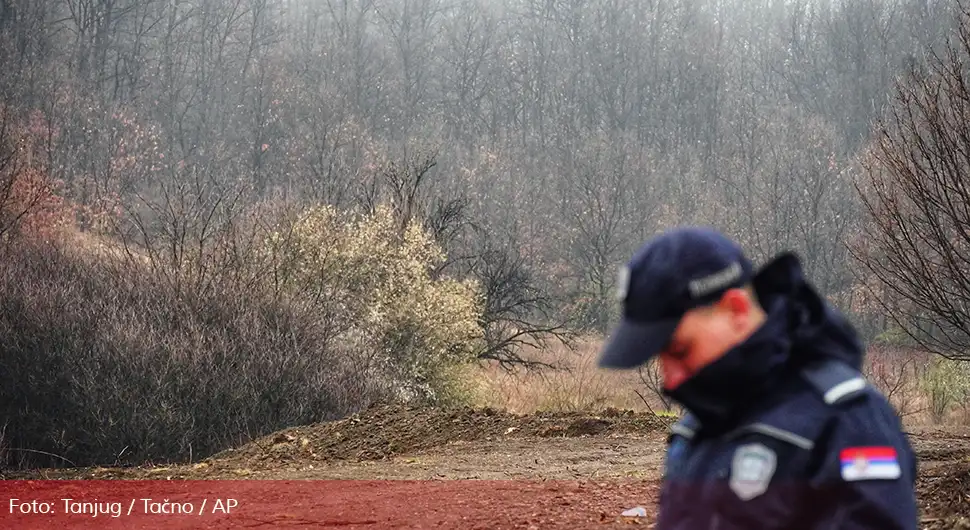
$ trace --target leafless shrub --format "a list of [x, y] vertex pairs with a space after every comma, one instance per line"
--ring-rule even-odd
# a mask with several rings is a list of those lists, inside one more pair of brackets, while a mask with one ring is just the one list
[[925, 408], [920, 406], [920, 395], [919, 390], [916, 386], [917, 372], [917, 359], [911, 355], [897, 352], [888, 352], [875, 348], [867, 355], [867, 360], [863, 367], [863, 375], [883, 393], [895, 409], [898, 416], [902, 419], [924, 412]]
[[[109, 260], [81, 260], [53, 247], [22, 245], [0, 265], [0, 332], [5, 338], [0, 347], [0, 410], [8, 421], [4, 439], [6, 465], [64, 465], [63, 459], [44, 456], [47, 452], [80, 465], [163, 461], [198, 457], [282, 427], [336, 418], [367, 404], [387, 390], [359, 383], [361, 376], [327, 334], [328, 316], [305, 311], [299, 300], [253, 289], [215, 289], [203, 295], [163, 288], [147, 269], [123, 266]], [[30, 454], [11, 451], [17, 449], [38, 451]]]

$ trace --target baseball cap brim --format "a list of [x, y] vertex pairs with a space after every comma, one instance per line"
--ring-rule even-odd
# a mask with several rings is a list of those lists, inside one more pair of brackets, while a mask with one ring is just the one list
[[645, 363], [658, 354], [666, 347], [679, 323], [679, 319], [664, 320], [647, 323], [641, 323], [623, 319], [616, 328], [603, 350], [598, 363], [598, 367], [626, 369], [633, 368]]

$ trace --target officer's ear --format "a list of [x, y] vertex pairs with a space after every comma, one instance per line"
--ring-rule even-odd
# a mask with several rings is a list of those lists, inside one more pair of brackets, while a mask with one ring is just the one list
[[751, 325], [752, 316], [756, 314], [758, 308], [756, 299], [750, 289], [740, 288], [732, 288], [725, 292], [718, 303], [719, 308], [727, 315], [733, 327], [740, 330], [747, 330]]

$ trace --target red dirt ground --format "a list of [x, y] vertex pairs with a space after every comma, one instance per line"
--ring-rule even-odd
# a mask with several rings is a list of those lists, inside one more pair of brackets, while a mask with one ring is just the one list
[[[308, 526], [318, 528], [350, 528], [573, 529], [625, 527], [632, 524], [652, 528], [667, 423], [655, 416], [610, 410], [597, 415], [563, 414], [516, 416], [492, 410], [442, 410], [378, 407], [341, 421], [289, 429], [192, 465], [122, 469], [47, 470], [25, 474], [7, 474], [6, 478], [109, 479], [152, 479], [198, 487], [196, 480], [244, 479], [206, 484], [246, 500], [248, 508], [226, 517], [170, 520], [164, 528], [216, 528]], [[925, 430], [911, 434], [921, 459], [919, 494], [925, 530], [970, 529], [970, 437], [964, 433]], [[640, 505], [649, 509], [646, 518], [621, 518], [622, 510]], [[145, 483], [113, 481], [113, 493]]]

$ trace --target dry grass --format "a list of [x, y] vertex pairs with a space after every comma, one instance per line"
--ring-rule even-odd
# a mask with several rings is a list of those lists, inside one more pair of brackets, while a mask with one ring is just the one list
[[[552, 364], [560, 368], [555, 370], [519, 370], [509, 371], [493, 363], [478, 369], [472, 374], [477, 404], [498, 408], [521, 414], [539, 411], [590, 411], [601, 410], [609, 407], [642, 411], [652, 410], [659, 411], [663, 408], [659, 401], [650, 397], [636, 371], [617, 371], [600, 369], [595, 364], [603, 339], [590, 336], [578, 341], [572, 350], [562, 346], [554, 348], [524, 352], [526, 358]], [[649, 400], [649, 408], [639, 396], [638, 392]]]
[[[562, 370], [546, 371], [506, 370], [494, 364], [476, 368], [467, 375], [477, 405], [494, 407], [517, 413], [529, 413], [539, 411], [594, 411], [612, 407], [642, 411], [652, 410], [663, 414], [664, 406], [654, 394], [649, 383], [642, 380], [637, 371], [612, 371], [600, 369], [595, 364], [603, 338], [589, 335], [579, 341], [573, 351], [563, 347], [525, 352], [525, 357], [561, 366]], [[943, 418], [934, 420], [931, 410], [932, 397], [926, 383], [932, 377], [940, 377], [927, 370], [932, 364], [941, 362], [924, 353], [874, 346], [867, 354], [864, 370], [866, 377], [887, 396], [907, 426], [945, 425], [967, 425], [970, 421], [970, 399], [958, 399], [957, 396], [970, 396], [970, 388], [962, 378], [946, 381], [945, 389], [955, 393]], [[649, 408], [638, 394], [648, 399]], [[970, 367], [960, 367], [966, 372]]]
[[865, 376], [883, 392], [896, 409], [907, 427], [918, 427], [936, 425], [967, 425], [970, 420], [970, 364], [946, 360], [928, 353], [904, 348], [881, 346], [872, 346], [868, 352], [865, 365]]
[[928, 423], [930, 415], [927, 397], [920, 387], [920, 367], [929, 361], [926, 355], [901, 351], [890, 347], [871, 347], [867, 354], [863, 369], [864, 374], [871, 383], [880, 389], [897, 411], [906, 425], [922, 425]]

